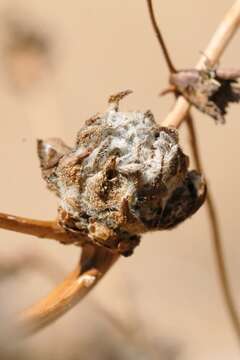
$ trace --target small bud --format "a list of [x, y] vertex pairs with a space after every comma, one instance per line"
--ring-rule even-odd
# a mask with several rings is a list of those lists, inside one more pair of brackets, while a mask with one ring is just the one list
[[191, 69], [179, 71], [170, 75], [170, 83], [174, 86], [176, 91], [184, 96], [190, 103], [198, 108], [202, 112], [207, 114], [217, 121], [215, 122], [225, 123], [225, 117], [229, 103], [236, 103], [240, 101], [240, 86], [237, 81], [240, 76], [240, 70], [222, 69], [218, 69], [214, 70], [210, 68], [206, 68], [205, 70], [201, 70]]

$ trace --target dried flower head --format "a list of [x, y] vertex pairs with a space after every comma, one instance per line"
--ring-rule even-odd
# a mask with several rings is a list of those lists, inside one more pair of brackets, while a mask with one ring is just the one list
[[58, 139], [52, 139], [38, 142], [38, 149], [43, 175], [50, 189], [56, 193], [60, 199], [58, 218], [59, 223], [66, 229], [73, 232], [84, 232], [88, 234], [94, 243], [119, 252], [125, 255], [130, 255], [135, 247], [139, 242], [139, 234], [149, 231], [172, 228], [195, 212], [203, 203], [205, 196], [205, 183], [201, 176], [194, 171], [188, 172], [188, 158], [182, 151], [178, 143], [177, 131], [170, 128], [164, 128], [157, 125], [151, 112], [119, 112], [118, 107], [119, 100], [129, 92], [122, 92], [110, 98], [110, 107], [105, 113], [96, 115], [87, 121], [78, 134], [75, 146], [71, 149]]
[[230, 102], [235, 103], [240, 102], [240, 87], [237, 81], [240, 76], [240, 70], [230, 70], [206, 68], [205, 70], [201, 70], [191, 69], [179, 71], [170, 75], [170, 83], [175, 86], [177, 92], [183, 95], [191, 104], [196, 106], [201, 111], [207, 114], [213, 118], [218, 122], [223, 123], [225, 122], [225, 116], [227, 112], [227, 108]]

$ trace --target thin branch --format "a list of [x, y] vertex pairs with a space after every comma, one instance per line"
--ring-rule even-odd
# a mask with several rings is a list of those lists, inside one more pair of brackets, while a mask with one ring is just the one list
[[[240, 0], [237, 0], [227, 13], [212, 38], [212, 39], [200, 59], [196, 66], [197, 69], [201, 69], [205, 67], [206, 57], [212, 66], [216, 64], [219, 60], [222, 54], [234, 35], [238, 29], [240, 24]], [[179, 127], [184, 120], [190, 108], [189, 103], [181, 95], [177, 101], [173, 109], [164, 120], [161, 125], [166, 126]]]
[[201, 162], [199, 149], [196, 131], [195, 128], [192, 115], [191, 113], [188, 113], [186, 120], [186, 122], [189, 134], [190, 134], [190, 141], [193, 154], [193, 158], [195, 163], [196, 169], [201, 173], [203, 173], [203, 167]]
[[[208, 191], [206, 199], [206, 205], [209, 216], [210, 226], [212, 234], [212, 240], [214, 247], [214, 251], [220, 284], [227, 309], [231, 318], [233, 326], [236, 332], [239, 342], [240, 340], [240, 322], [228, 278], [224, 257], [224, 253], [217, 215], [211, 193], [208, 185]], [[210, 61], [212, 65], [217, 62], [239, 25], [240, 19], [240, 1], [237, 1], [229, 12], [213, 37], [205, 53], [202, 57], [196, 67], [200, 69], [205, 66], [206, 58]], [[188, 112], [184, 113], [184, 106], [183, 109], [179, 111], [179, 119], [186, 120], [191, 139], [191, 144], [193, 152], [193, 155], [198, 171], [203, 173], [196, 133], [194, 126], [192, 115]], [[162, 49], [170, 72], [172, 72], [171, 59], [169, 67], [169, 61], [170, 57], [160, 30], [157, 25], [155, 19], [151, 0], [147, 0], [152, 23]], [[179, 126], [181, 123], [172, 123], [168, 124], [166, 119], [163, 125]], [[176, 102], [182, 105], [182, 99]]]
[[14, 275], [20, 273], [25, 272], [31, 270], [39, 272], [43, 272], [47, 278], [51, 278], [55, 283], [63, 273], [63, 269], [61, 267], [58, 262], [47, 259], [42, 253], [38, 253], [34, 252], [28, 250], [28, 251], [21, 252], [14, 255], [6, 254], [1, 253], [0, 258], [0, 280]]
[[36, 220], [25, 218], [3, 213], [0, 213], [0, 228], [25, 234], [35, 236], [41, 238], [45, 238], [57, 240], [64, 244], [71, 244], [78, 243], [80, 246], [90, 240], [87, 236], [88, 235], [80, 234], [81, 235], [67, 232], [55, 221], [48, 221]]
[[171, 59], [166, 45], [162, 35], [159, 27], [158, 27], [154, 12], [153, 7], [152, 0], [147, 0], [147, 4], [151, 22], [155, 33], [161, 47], [170, 73], [175, 73], [176, 71], [176, 69]]
[[[159, 358], [159, 351], [158, 347], [153, 346], [153, 344], [150, 340], [146, 335], [146, 331], [145, 330], [144, 325], [140, 319], [136, 316], [135, 311], [130, 313], [127, 317], [127, 322], [124, 321], [115, 314], [108, 309], [102, 306], [99, 302], [95, 302], [94, 305], [95, 309], [102, 314], [105, 318], [112, 326], [115, 329], [123, 336], [125, 340], [130, 346], [134, 346], [138, 349], [143, 349], [146, 353], [154, 355], [154, 358]], [[139, 334], [138, 329], [142, 327], [142, 331]]]
[[[237, 335], [238, 340], [240, 343], [240, 322], [238, 316], [238, 312], [234, 300], [231, 287], [229, 283], [227, 271], [225, 263], [225, 258], [220, 229], [219, 223], [216, 210], [212, 196], [208, 184], [208, 190], [206, 200], [206, 207], [209, 217], [210, 224], [210, 228], [212, 233], [212, 241], [214, 248], [214, 252], [217, 269], [217, 273], [219, 277], [219, 282], [222, 290], [222, 294], [229, 314], [231, 318], [233, 326]], [[191, 143], [193, 152], [193, 156], [196, 164], [197, 169], [201, 172], [203, 172], [203, 168], [201, 162], [199, 148], [197, 140], [196, 132], [191, 114], [188, 115], [187, 124], [188, 128], [191, 138]]]
[[22, 313], [19, 320], [20, 329], [23, 333], [28, 335], [33, 334], [56, 320], [72, 308], [89, 293], [116, 261], [119, 256], [103, 248], [88, 245], [83, 248], [80, 263], [76, 268], [66, 279], [45, 298]]

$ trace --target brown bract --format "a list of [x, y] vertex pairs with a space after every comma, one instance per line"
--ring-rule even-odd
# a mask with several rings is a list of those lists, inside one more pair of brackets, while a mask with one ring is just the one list
[[184, 96], [190, 103], [198, 108], [202, 112], [207, 114], [218, 122], [223, 123], [225, 122], [225, 117], [229, 103], [236, 103], [240, 101], [240, 86], [237, 80], [240, 75], [240, 69], [215, 69], [207, 68], [202, 70], [190, 69], [179, 71], [170, 75], [170, 83], [175, 86], [176, 92]]

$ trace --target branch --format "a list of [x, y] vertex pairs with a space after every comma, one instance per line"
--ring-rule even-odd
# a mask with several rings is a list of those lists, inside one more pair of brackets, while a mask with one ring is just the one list
[[[208, 191], [206, 199], [206, 204], [209, 218], [215, 257], [222, 294], [234, 328], [237, 335], [238, 341], [240, 341], [240, 323], [231, 288], [228, 278], [224, 257], [224, 253], [217, 215], [217, 214], [212, 197], [208, 186]], [[206, 51], [204, 57], [202, 57], [197, 65], [197, 69], [200, 69], [205, 66], [206, 57], [211, 61], [212, 65], [218, 60], [228, 43], [231, 39], [239, 25], [240, 17], [240, 1], [237, 1], [227, 15], [215, 34]], [[185, 113], [184, 99], [180, 98], [175, 107], [179, 110], [178, 116], [180, 116], [173, 122], [170, 117], [171, 122], [168, 124], [166, 119], [163, 125], [168, 126], [170, 125], [178, 127], [181, 123], [180, 121], [186, 120], [191, 139], [191, 143], [193, 154], [197, 169], [199, 172], [203, 173], [203, 170], [199, 153], [197, 138], [192, 116], [187, 110]], [[159, 42], [164, 54], [164, 56], [170, 72], [174, 71], [170, 64], [172, 64], [165, 43], [155, 19], [151, 0], [147, 0], [151, 19], [154, 30], [159, 38]], [[178, 104], [183, 104], [181, 108]], [[191, 108], [187, 103], [188, 109]]]
[[103, 248], [88, 245], [83, 248], [81, 256], [80, 263], [72, 273], [56, 288], [44, 299], [23, 312], [20, 317], [19, 321], [20, 329], [26, 335], [34, 334], [34, 333], [55, 321], [73, 307], [89, 293], [111, 267], [119, 257], [118, 255], [114, 254]]
[[47, 259], [44, 255], [40, 253], [36, 254], [36, 253], [28, 250], [28, 251], [21, 252], [14, 255], [6, 254], [1, 253], [0, 258], [0, 279], [9, 277], [19, 273], [31, 270], [39, 272], [43, 272], [46, 276], [56, 282], [59, 278], [63, 272], [61, 266], [57, 262]]
[[175, 73], [176, 71], [176, 70], [175, 66], [174, 66], [170, 56], [166, 45], [164, 39], [162, 35], [159, 27], [158, 27], [154, 12], [153, 7], [152, 0], [147, 0], [147, 4], [151, 22], [155, 33], [158, 40], [168, 67], [170, 73]]
[[35, 236], [41, 238], [45, 238], [57, 240], [64, 244], [71, 244], [78, 243], [80, 246], [90, 240], [87, 236], [88, 235], [80, 234], [81, 235], [67, 232], [55, 221], [49, 221], [35, 220], [16, 216], [3, 213], [0, 213], [0, 228], [21, 233]]
[[[208, 184], [208, 188], [206, 200], [206, 206], [209, 217], [210, 224], [210, 228], [212, 233], [212, 238], [214, 249], [215, 260], [217, 268], [217, 273], [219, 277], [219, 282], [222, 290], [222, 294], [229, 314], [239, 342], [240, 342], [240, 322], [238, 317], [238, 313], [233, 296], [231, 287], [228, 279], [228, 275], [225, 263], [224, 255], [223, 242], [221, 237], [220, 228], [218, 220], [217, 214], [211, 192]], [[187, 122], [188, 129], [191, 137], [191, 143], [193, 152], [193, 156], [196, 163], [197, 170], [203, 173], [203, 171], [197, 139], [196, 132], [193, 121], [192, 117], [189, 113], [188, 117]]]
[[[212, 38], [212, 39], [200, 59], [196, 66], [197, 69], [201, 69], [205, 67], [206, 57], [213, 67], [219, 60], [222, 54], [240, 25], [240, 0], [237, 0], [227, 13]], [[190, 108], [189, 103], [181, 95], [177, 101], [173, 109], [164, 120], [161, 125], [164, 126], [170, 126], [178, 128], [184, 120]]]

